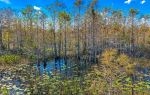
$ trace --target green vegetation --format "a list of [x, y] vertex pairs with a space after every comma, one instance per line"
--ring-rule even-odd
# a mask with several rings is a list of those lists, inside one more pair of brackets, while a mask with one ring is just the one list
[[[140, 67], [139, 65], [143, 63], [143, 64], [148, 63], [149, 65], [150, 60], [138, 59], [141, 61], [137, 61], [137, 60], [133, 58], [129, 58], [127, 55], [123, 54], [119, 54], [117, 50], [115, 49], [106, 49], [98, 59], [99, 59], [99, 63], [96, 65], [94, 65], [90, 68], [89, 69], [87, 73], [81, 76], [68, 77], [68, 78], [65, 77], [61, 74], [56, 74], [52, 73], [51, 77], [46, 74], [42, 75], [42, 76], [38, 74], [34, 74], [35, 70], [34, 67], [30, 68], [31, 67], [25, 64], [23, 65], [19, 65], [11, 69], [12, 74], [19, 76], [18, 78], [22, 81], [29, 83], [27, 84], [21, 84], [25, 86], [21, 89], [20, 88], [16, 88], [16, 86], [13, 86], [13, 89], [18, 89], [18, 91], [22, 91], [23, 90], [26, 95], [38, 95], [36, 94], [43, 95], [77, 95], [75, 94], [84, 95], [101, 95], [109, 93], [115, 93], [111, 95], [131, 95], [133, 89], [134, 93], [136, 93], [136, 95], [142, 95], [140, 94], [149, 95], [150, 91], [150, 82], [144, 78], [150, 75], [140, 73], [136, 68]], [[11, 86], [2, 86], [0, 92], [4, 94], [4, 95], [8, 95], [9, 91], [9, 90], [6, 89], [11, 89]], [[11, 80], [9, 79], [14, 77], [12, 77], [8, 78], [5, 79], [7, 80]], [[133, 77], [133, 76], [137, 78], [133, 78]], [[143, 67], [140, 68], [144, 68], [144, 65]]]
[[7, 87], [0, 87], [0, 93], [3, 95], [9, 95], [9, 91], [8, 91]]
[[1, 55], [0, 58], [0, 65], [14, 65], [20, 63], [21, 59], [21, 57], [20, 56], [8, 54], [9, 55]]
[[[135, 69], [137, 65], [133, 59], [124, 54], [118, 54], [117, 50], [115, 49], [108, 49], [103, 52], [101, 57], [99, 59], [101, 60], [99, 64], [94, 66], [90, 69], [88, 73], [83, 76], [79, 77], [70, 78], [66, 79], [67, 78], [62, 78], [61, 75], [52, 75], [52, 77], [51, 77], [47, 75], [39, 76], [33, 81], [28, 93], [30, 93], [32, 95], [38, 95], [36, 94], [45, 95], [77, 95], [75, 94], [84, 95], [104, 95], [108, 93], [115, 93], [111, 95], [131, 95], [133, 88], [134, 93], [136, 93], [136, 95], [142, 95], [140, 94], [149, 95], [150, 89], [150, 82], [145, 80], [144, 77], [146, 76], [150, 76], [145, 74], [144, 76]], [[135, 78], [133, 82], [132, 74], [133, 75], [138, 78], [136, 80]], [[149, 62], [150, 62], [150, 61], [146, 61]]]

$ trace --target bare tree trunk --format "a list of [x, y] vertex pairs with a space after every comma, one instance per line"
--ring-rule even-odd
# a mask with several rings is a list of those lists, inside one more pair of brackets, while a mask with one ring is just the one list
[[39, 46], [39, 38], [38, 40], [39, 33], [38, 20], [37, 20], [36, 33], [37, 39], [36, 37], [37, 41], [37, 52], [36, 50], [37, 57], [37, 61], [39, 72], [39, 76], [40, 74], [40, 68], [39, 55], [40, 51]]
[[65, 55], [64, 53], [64, 59], [66, 67], [66, 77], [67, 75], [67, 71], [68, 73], [67, 68], [68, 70], [67, 63], [67, 37], [66, 39], [67, 36], [66, 31], [67, 33], [67, 29], [66, 20], [65, 22], [65, 30], [64, 34], [65, 32], [64, 37], [64, 42], [65, 40], [64, 44], [65, 52], [64, 50]]
[[144, 30], [143, 37], [143, 41], [145, 47], [146, 44], [146, 32]]
[[42, 36], [43, 40], [43, 56], [44, 68], [46, 68], [47, 63], [46, 65], [47, 62], [45, 49], [46, 48], [45, 45], [45, 23], [43, 19], [42, 24], [42, 31], [43, 29], [42, 33], [43, 37]]
[[[132, 86], [134, 86], [134, 75], [130, 76], [132, 77]], [[133, 93], [135, 93], [134, 91], [134, 87], [132, 87], [131, 91], [132, 89], [132, 95], [136, 95]]]
[[[32, 22], [32, 18], [29, 19], [30, 23], [29, 21], [30, 25], [29, 31], [31, 35], [30, 34], [31, 40], [30, 38], [31, 42], [32, 42], [33, 42], [32, 38], [33, 40], [33, 28], [32, 24], [33, 26]], [[33, 43], [31, 43], [31, 44], [32, 44]]]
[[22, 56], [23, 51], [22, 53], [23, 43], [23, 39], [22, 26], [21, 21], [19, 22], [19, 26], [20, 38], [20, 44], [21, 54]]
[[[62, 41], [62, 33], [60, 31], [59, 35], [59, 50], [58, 51], [59, 61], [60, 73], [61, 71], [61, 50], [62, 44], [61, 46], [62, 42], [61, 39]], [[62, 29], [60, 26], [60, 30]]]
[[96, 63], [96, 54], [95, 41], [96, 41], [95, 38], [96, 27], [94, 26], [96, 26], [95, 23], [95, 12], [93, 8], [92, 21], [92, 33], [93, 45], [93, 62]]
[[3, 47], [2, 34], [2, 27], [0, 27], [0, 52], [2, 52]]
[[77, 58], [79, 62], [80, 60], [80, 30], [79, 26], [80, 22], [80, 6], [78, 10], [79, 12], [78, 21], [77, 21], [78, 33], [77, 31], [78, 35], [78, 51]]
[[135, 45], [134, 44], [135, 40], [134, 33], [134, 17], [132, 15], [132, 24], [131, 37], [131, 54], [134, 55], [134, 51]]
[[10, 34], [11, 32], [10, 20], [9, 19], [8, 26], [9, 24], [8, 29], [8, 35], [7, 42], [8, 40], [7, 45], [7, 51], [11, 50], [10, 49], [10, 39], [9, 35], [12, 35]]
[[[55, 31], [57, 30], [55, 28], [56, 21], [55, 21], [56, 20], [55, 13], [54, 13], [53, 23], [54, 23], [53, 28], [55, 30], [53, 31], [53, 36], [54, 36], [54, 56], [55, 56], [55, 59], [56, 59], [57, 56], [56, 35]], [[56, 61], [56, 60], [55, 60]]]

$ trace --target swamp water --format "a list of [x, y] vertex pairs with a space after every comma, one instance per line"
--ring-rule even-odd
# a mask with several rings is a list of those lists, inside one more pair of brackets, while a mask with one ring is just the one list
[[[20, 68], [16, 66], [15, 66], [17, 70], [18, 71], [13, 72], [9, 71], [6, 71], [0, 72], [0, 87], [6, 88], [8, 89], [10, 94], [8, 95], [26, 95], [23, 93], [27, 91], [27, 85], [29, 84], [28, 82], [28, 78], [25, 77], [29, 75], [29, 74], [35, 78], [37, 76], [41, 76], [42, 78], [42, 75], [46, 74], [50, 76], [54, 74], [55, 72], [66, 75], [66, 68], [67, 67], [68, 67], [67, 69], [68, 73], [67, 71], [67, 76], [71, 76], [73, 74], [74, 64], [73, 66], [74, 62], [75, 61], [69, 60], [67, 61], [68, 65], [67, 66], [65, 64], [65, 63], [64, 59], [60, 59], [56, 61], [55, 60], [51, 60], [46, 63], [47, 64], [42, 63], [42, 62], [38, 64], [38, 63], [33, 64], [31, 67], [31, 65], [25, 66], [27, 65], [22, 65], [21, 68]], [[137, 70], [141, 73], [147, 74], [149, 73], [149, 69], [147, 68], [143, 69], [145, 70]], [[145, 81], [150, 81], [150, 77], [148, 76], [146, 76], [144, 77]], [[33, 72], [32, 70], [31, 72], [31, 68], [34, 68]], [[82, 67], [81, 69], [83, 69]]]
[[[38, 75], [43, 76], [41, 75], [48, 74], [50, 76], [55, 72], [63, 74], [67, 73], [64, 71], [66, 71], [65, 69], [66, 67], [64, 59], [58, 59], [57, 61], [53, 60], [51, 60], [47, 62], [45, 63], [47, 64], [42, 63], [42, 62], [38, 64], [39, 63], [36, 63], [31, 66], [27, 66], [25, 65], [20, 68], [16, 66], [17, 71], [13, 72], [9, 71], [6, 71], [0, 72], [0, 87], [5, 88], [7, 88], [10, 94], [8, 95], [24, 95], [24, 93], [27, 89], [27, 86], [26, 85], [30, 83], [26, 82], [29, 80], [26, 78], [27, 74], [32, 74], [33, 77], [36, 77]], [[68, 64], [73, 62], [68, 60], [67, 63], [68, 63], [67, 68], [67, 69], [69, 73], [66, 74], [69, 76], [73, 73], [72, 72], [71, 68], [73, 64]], [[32, 73], [31, 68], [34, 68], [34, 70]]]

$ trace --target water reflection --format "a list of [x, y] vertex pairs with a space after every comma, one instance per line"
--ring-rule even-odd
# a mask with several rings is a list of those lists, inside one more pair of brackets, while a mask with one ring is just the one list
[[34, 64], [34, 66], [39, 74], [41, 75], [45, 73], [48, 73], [46, 74], [51, 75], [51, 73], [55, 71], [59, 72], [63, 71], [63, 69], [65, 66], [64, 62], [65, 64], [64, 59], [59, 59], [57, 60], [52, 60], [47, 62], [43, 62]]

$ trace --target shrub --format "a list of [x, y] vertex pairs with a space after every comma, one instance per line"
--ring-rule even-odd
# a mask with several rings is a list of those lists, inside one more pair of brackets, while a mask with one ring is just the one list
[[17, 55], [13, 55], [9, 54], [10, 55], [4, 55], [0, 56], [0, 64], [4, 65], [5, 64], [11, 64], [9, 65], [13, 64], [16, 64], [20, 62], [21, 58], [21, 57]]
[[32, 53], [28, 55], [28, 59], [32, 62], [36, 62], [35, 61], [37, 58], [37, 56]]
[[9, 95], [9, 92], [7, 88], [5, 87], [0, 87], [0, 95]]

